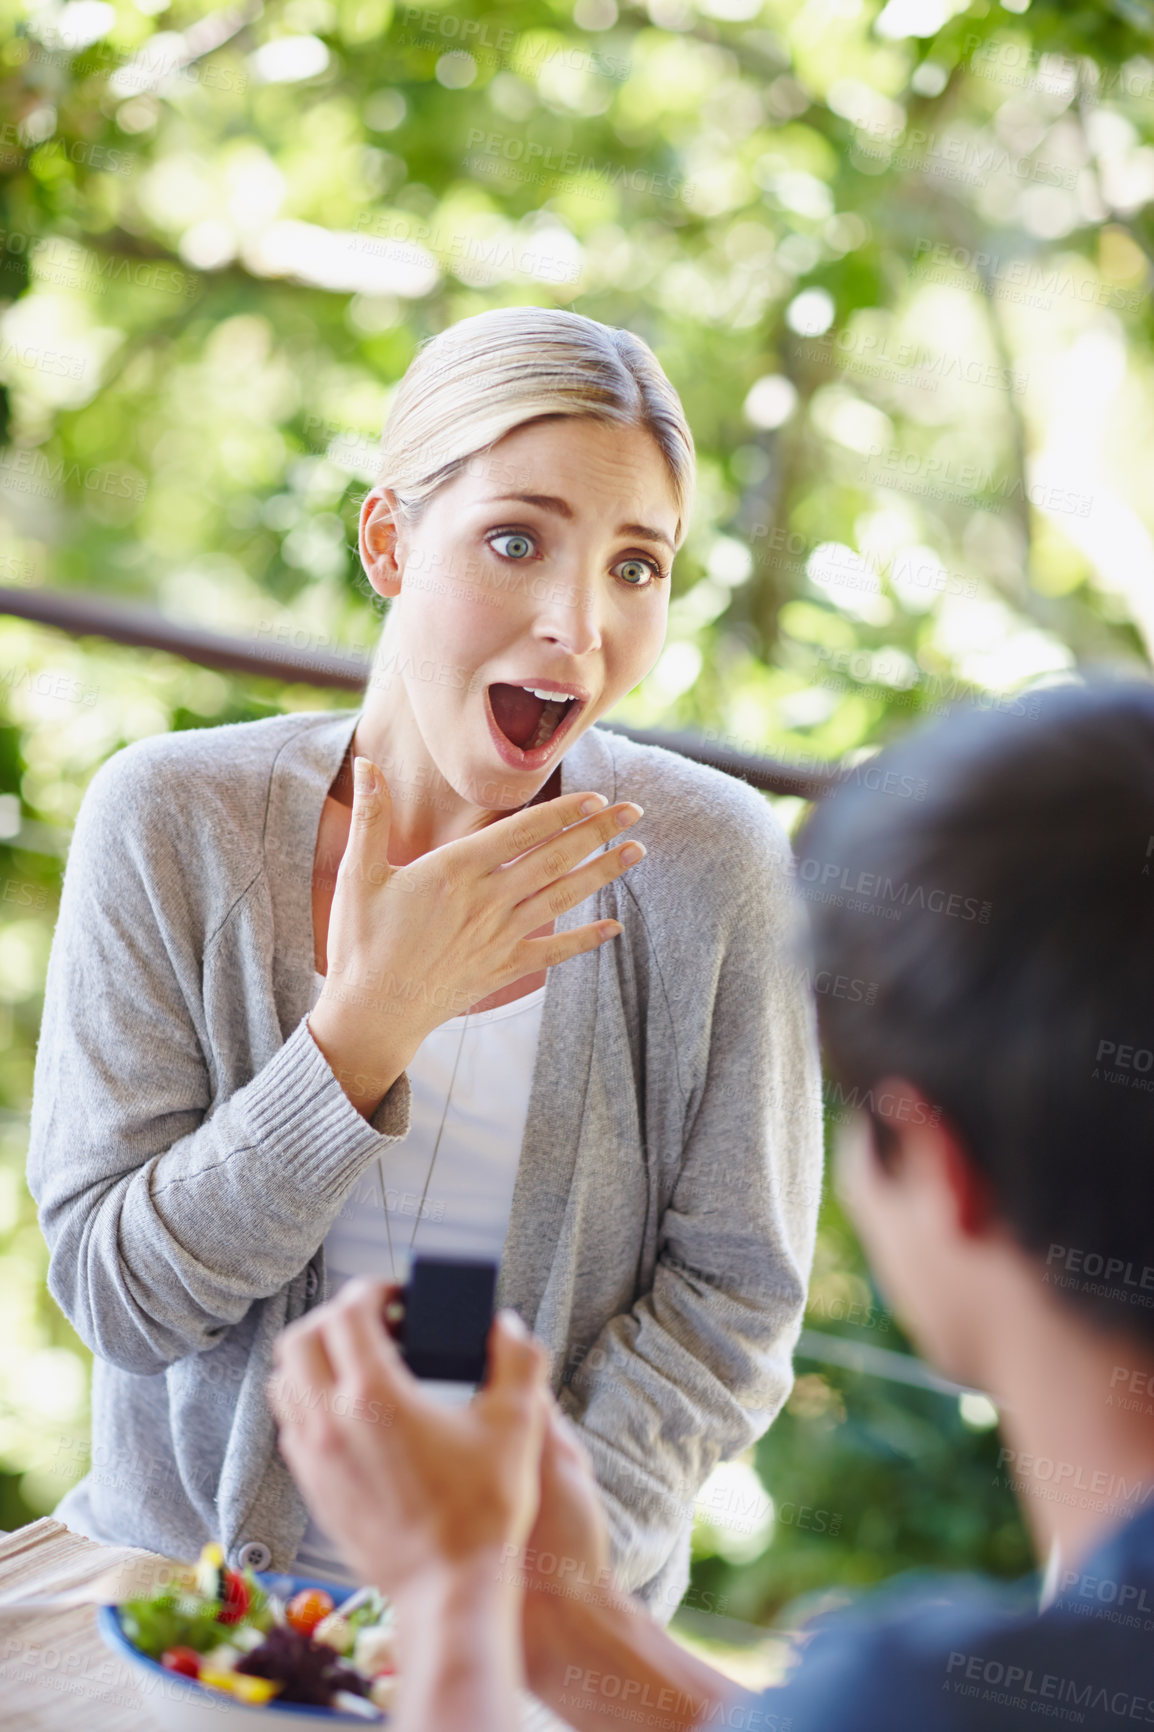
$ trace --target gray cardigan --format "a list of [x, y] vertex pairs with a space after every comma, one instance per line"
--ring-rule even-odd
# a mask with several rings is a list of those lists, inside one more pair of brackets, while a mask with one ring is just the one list
[[[369, 1123], [349, 1103], [305, 1025], [314, 981], [310, 878], [321, 809], [360, 712], [298, 714], [150, 738], [116, 753], [94, 776], [79, 811], [49, 965], [32, 1105], [29, 1177], [51, 1253], [49, 1288], [95, 1356], [92, 1468], [56, 1512], [80, 1533], [187, 1557], [214, 1536], [232, 1560], [285, 1570], [294, 1561], [307, 1514], [279, 1454], [264, 1391], [274, 1336], [326, 1294], [322, 1240], [362, 1170], [409, 1128], [409, 1081], [402, 1073]], [[580, 1426], [608, 1506], [618, 1577], [668, 1620], [686, 1584], [692, 1501], [710, 1470], [762, 1434], [786, 1399], [812, 1253], [821, 1171], [820, 1087], [811, 1001], [792, 949], [796, 908], [788, 877], [788, 844], [766, 801], [745, 785], [673, 754], [591, 728], [562, 759], [562, 791], [590, 788], [644, 805], [645, 861], [558, 920], [558, 929], [613, 916], [625, 931], [602, 947], [551, 970], [500, 1283], [499, 1302], [515, 1307], [551, 1350], [553, 1388]]]

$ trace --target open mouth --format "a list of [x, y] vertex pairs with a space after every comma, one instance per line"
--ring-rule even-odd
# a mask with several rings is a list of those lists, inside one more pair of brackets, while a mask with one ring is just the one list
[[489, 702], [494, 720], [502, 735], [521, 752], [529, 753], [547, 745], [563, 726], [570, 713], [581, 707], [576, 698], [506, 683], [496, 683], [488, 687]]

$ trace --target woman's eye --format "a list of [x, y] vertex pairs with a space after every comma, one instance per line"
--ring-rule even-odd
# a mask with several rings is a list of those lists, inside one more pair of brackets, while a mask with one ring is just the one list
[[618, 563], [616, 571], [628, 585], [635, 587], [644, 587], [661, 576], [660, 570], [650, 561], [637, 558], [629, 558]]
[[[503, 556], [518, 560], [526, 558], [532, 552], [533, 544], [529, 537], [519, 532], [506, 532], [490, 538], [490, 545]], [[504, 549], [500, 544], [505, 543]]]

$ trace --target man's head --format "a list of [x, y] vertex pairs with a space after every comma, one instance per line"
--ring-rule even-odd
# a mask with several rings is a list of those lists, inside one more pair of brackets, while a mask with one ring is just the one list
[[1104, 682], [1035, 692], [991, 711], [965, 711], [911, 735], [824, 801], [807, 822], [797, 844], [799, 886], [810, 907], [814, 970], [873, 983], [867, 996], [821, 995], [819, 1016], [836, 1099], [850, 1123], [842, 1148], [843, 1183], [879, 1278], [925, 1350], [963, 1380], [975, 1377], [976, 1286], [1025, 1254], [1037, 1279], [1091, 1320], [1154, 1345], [1154, 1254], [1149, 1223], [1154, 1191], [1154, 685]]

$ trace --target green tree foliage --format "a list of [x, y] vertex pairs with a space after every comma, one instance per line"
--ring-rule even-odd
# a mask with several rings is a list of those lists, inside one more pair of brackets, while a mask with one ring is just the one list
[[[894, 733], [971, 692], [999, 705], [1090, 660], [1147, 665], [1154, 626], [1154, 545], [1146, 473], [1153, 442], [1149, 286], [1154, 186], [1154, 8], [1145, 0], [1071, 6], [1058, 0], [544, 0], [404, 6], [385, 0], [246, 0], [215, 9], [187, 0], [0, 0], [0, 584], [100, 590], [260, 642], [367, 649], [381, 623], [354, 556], [354, 525], [392, 389], [422, 339], [472, 311], [515, 302], [569, 306], [647, 337], [682, 393], [700, 450], [699, 506], [676, 571], [668, 648], [619, 714], [639, 725], [694, 727], [799, 762], [866, 755]], [[147, 733], [344, 700], [216, 673], [0, 621], [0, 1130], [4, 1293], [0, 1351], [0, 1447], [8, 1524], [49, 1505], [83, 1465], [86, 1356], [44, 1292], [44, 1253], [20, 1174], [42, 982], [66, 838], [88, 775], [112, 750]], [[932, 1562], [1019, 1572], [1028, 1560], [1021, 1526], [995, 1476], [995, 1434], [952, 1398], [804, 1360], [790, 1408], [746, 1465], [777, 1502], [777, 1521], [725, 1522], [733, 1487], [702, 1500], [695, 1592], [726, 1595], [737, 1617], [763, 1622], [797, 1597]], [[902, 1349], [832, 1202], [822, 1223], [812, 1328]], [[801, 1520], [801, 1508], [840, 1515], [836, 1531]]]

